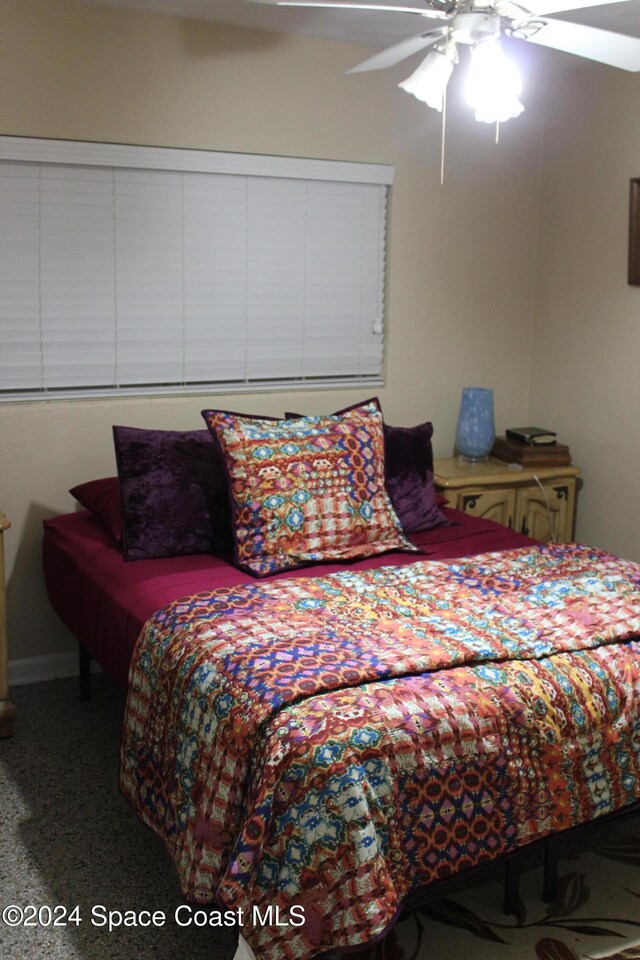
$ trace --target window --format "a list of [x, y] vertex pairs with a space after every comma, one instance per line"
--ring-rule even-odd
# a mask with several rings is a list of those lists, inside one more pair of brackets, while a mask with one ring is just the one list
[[386, 199], [393, 169], [379, 165], [0, 137], [0, 397], [6, 399], [71, 396], [279, 388], [322, 384], [381, 383], [383, 353]]

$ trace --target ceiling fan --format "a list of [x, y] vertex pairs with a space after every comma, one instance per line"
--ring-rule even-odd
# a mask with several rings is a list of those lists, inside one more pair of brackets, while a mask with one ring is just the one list
[[547, 14], [600, 5], [611, 0], [523, 0], [522, 4], [513, 0], [425, 0], [425, 7], [355, 2], [323, 2], [319, 0], [257, 0], [282, 6], [344, 9], [408, 14], [433, 21], [427, 30], [403, 40], [369, 58], [351, 69], [352, 73], [388, 68], [419, 52], [430, 48], [430, 52], [412, 75], [398, 85], [437, 110], [443, 111], [447, 84], [459, 57], [459, 46], [468, 46], [471, 51], [471, 61], [466, 88], [466, 99], [475, 110], [476, 120], [494, 123], [518, 116], [524, 108], [519, 99], [521, 86], [516, 67], [507, 57], [499, 40], [504, 36], [553, 48], [629, 71], [640, 71], [640, 39], [588, 26], [547, 18]]

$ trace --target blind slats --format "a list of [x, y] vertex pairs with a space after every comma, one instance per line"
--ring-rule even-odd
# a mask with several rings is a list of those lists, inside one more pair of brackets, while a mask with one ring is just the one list
[[14, 398], [66, 390], [96, 392], [156, 385], [180, 389], [190, 384], [229, 385], [274, 381], [303, 385], [306, 378], [344, 381], [381, 378], [383, 338], [372, 331], [384, 312], [386, 184], [255, 176], [0, 160], [0, 398]]

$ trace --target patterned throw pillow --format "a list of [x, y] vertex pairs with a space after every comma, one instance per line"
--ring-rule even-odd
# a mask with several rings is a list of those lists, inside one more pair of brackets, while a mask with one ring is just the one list
[[[438, 498], [435, 492], [433, 477], [433, 455], [431, 442], [433, 431], [432, 422], [426, 422], [413, 427], [394, 427], [384, 422], [384, 455], [386, 488], [394, 509], [406, 534], [452, 524], [440, 511], [441, 502], [446, 504], [446, 498]], [[303, 415], [292, 412], [285, 412], [286, 419], [295, 419]], [[350, 407], [334, 412], [338, 416], [348, 411]], [[378, 398], [371, 398], [370, 402], [380, 407]]]
[[202, 413], [224, 456], [229, 477], [233, 512], [236, 563], [243, 569], [259, 577], [321, 561], [345, 561], [389, 552], [417, 550], [405, 537], [384, 486], [383, 417], [376, 403], [365, 403], [340, 415], [271, 422], [223, 411], [207, 410]]

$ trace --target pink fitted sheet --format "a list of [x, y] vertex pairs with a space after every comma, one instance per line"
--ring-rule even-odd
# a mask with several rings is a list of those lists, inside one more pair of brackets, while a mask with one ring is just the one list
[[[232, 558], [205, 554], [127, 562], [107, 530], [86, 510], [44, 520], [43, 564], [47, 591], [51, 603], [63, 622], [109, 675], [121, 686], [126, 687], [129, 663], [135, 642], [144, 624], [152, 614], [175, 599], [203, 591], [255, 582], [254, 578], [233, 566]], [[402, 565], [426, 558], [440, 560], [529, 545], [535, 541], [493, 522], [445, 508], [445, 513], [456, 525], [415, 534], [410, 538], [422, 550], [421, 555], [392, 553], [348, 564], [320, 564], [277, 575], [271, 578], [320, 576], [346, 569], [370, 569], [388, 565]]]

